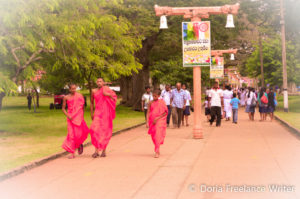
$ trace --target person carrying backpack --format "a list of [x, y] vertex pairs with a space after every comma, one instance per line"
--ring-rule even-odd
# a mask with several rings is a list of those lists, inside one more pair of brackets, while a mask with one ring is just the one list
[[268, 93], [267, 95], [266, 90], [263, 86], [258, 94], [259, 109], [260, 115], [260, 121], [264, 121], [266, 120], [266, 116], [268, 111]]

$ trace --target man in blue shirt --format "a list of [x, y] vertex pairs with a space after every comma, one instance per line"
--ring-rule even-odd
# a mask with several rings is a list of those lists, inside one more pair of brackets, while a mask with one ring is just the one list
[[240, 100], [235, 96], [237, 96], [235, 92], [233, 95], [233, 97], [230, 102], [230, 103], [232, 106], [233, 119], [233, 123], [237, 124], [238, 114], [238, 106], [240, 102]]
[[176, 85], [176, 89], [172, 90], [171, 98], [172, 114], [172, 119], [174, 128], [176, 128], [176, 125], [179, 129], [180, 127], [183, 111], [186, 106], [186, 101], [187, 97], [186, 96], [186, 92], [182, 89], [181, 88], [181, 83], [177, 83]]

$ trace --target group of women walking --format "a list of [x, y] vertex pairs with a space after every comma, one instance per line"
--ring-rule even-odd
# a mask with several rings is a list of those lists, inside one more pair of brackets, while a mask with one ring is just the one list
[[247, 90], [243, 90], [241, 94], [241, 101], [243, 101], [246, 106], [246, 112], [247, 112], [249, 116], [249, 120], [254, 121], [255, 110], [257, 106], [260, 114], [260, 121], [266, 121], [268, 114], [270, 117], [271, 122], [273, 119], [275, 109], [277, 105], [277, 99], [276, 92], [274, 92], [273, 88], [267, 88], [262, 87], [261, 89], [257, 91], [256, 92], [254, 88], [248, 88]]

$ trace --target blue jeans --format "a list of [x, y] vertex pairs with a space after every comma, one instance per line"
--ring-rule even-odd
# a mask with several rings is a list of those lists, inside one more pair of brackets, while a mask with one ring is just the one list
[[238, 117], [238, 109], [232, 109], [233, 117], [233, 122], [236, 123], [237, 123]]
[[167, 122], [168, 125], [170, 123], [171, 111], [171, 106], [169, 105], [167, 105], [168, 109]]

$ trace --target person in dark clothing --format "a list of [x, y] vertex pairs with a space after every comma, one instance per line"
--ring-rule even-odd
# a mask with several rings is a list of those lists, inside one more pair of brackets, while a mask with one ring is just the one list
[[29, 93], [27, 97], [28, 107], [29, 110], [31, 110], [32, 98], [31, 94]]
[[267, 114], [269, 114], [272, 122], [274, 114], [275, 108], [275, 94], [273, 90], [273, 88], [269, 88], [271, 89], [267, 89], [268, 97], [268, 101]]

